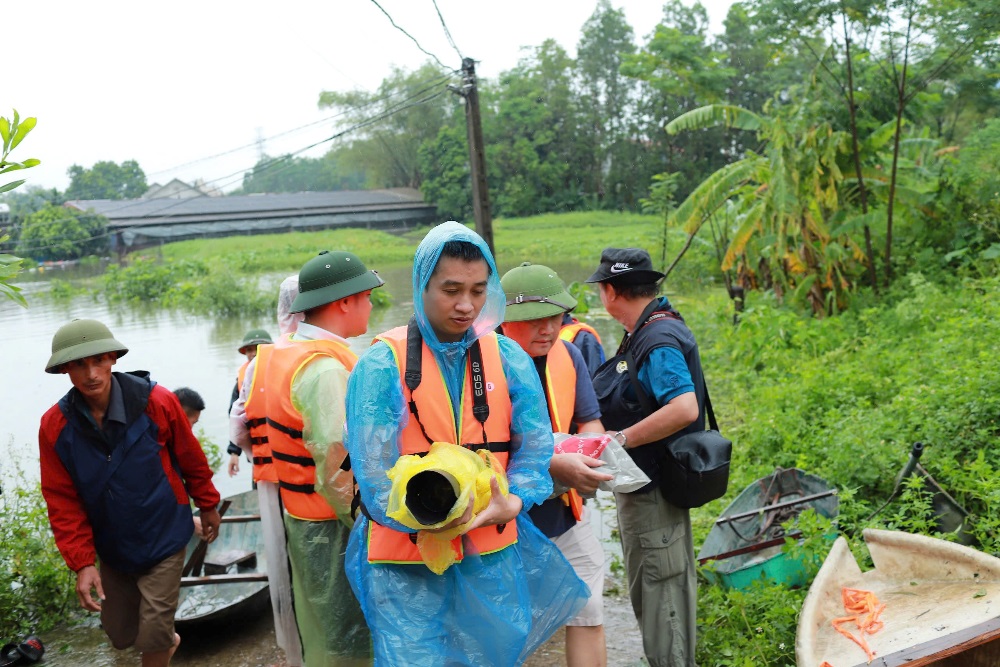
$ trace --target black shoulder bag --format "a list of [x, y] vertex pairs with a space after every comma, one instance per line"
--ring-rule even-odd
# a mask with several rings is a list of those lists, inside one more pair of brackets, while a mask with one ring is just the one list
[[[699, 507], [724, 495], [728, 487], [732, 442], [720, 434], [706, 383], [705, 388], [705, 408], [709, 429], [682, 435], [667, 443], [661, 463], [661, 491], [668, 502], [678, 507], [687, 509]], [[630, 379], [640, 403], [650, 415], [659, 409], [639, 382], [638, 373], [631, 350], [625, 352]]]

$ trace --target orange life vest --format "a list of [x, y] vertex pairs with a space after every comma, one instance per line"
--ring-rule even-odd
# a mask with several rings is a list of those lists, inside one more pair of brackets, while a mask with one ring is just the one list
[[[379, 335], [376, 339], [389, 345], [397, 362], [405, 403], [415, 403], [418, 417], [412, 413], [400, 436], [401, 455], [417, 454], [429, 451], [430, 441], [460, 444], [472, 449], [483, 448], [484, 433], [490, 449], [505, 468], [509, 464], [511, 405], [508, 385], [503, 371], [497, 336], [491, 333], [479, 339], [482, 356], [482, 370], [470, 373], [471, 362], [466, 365], [459, 425], [455, 423], [452, 401], [432, 351], [423, 342], [421, 361], [422, 377], [419, 386], [411, 393], [404, 383], [407, 353], [407, 326], [401, 326]], [[368, 557], [370, 562], [393, 563], [421, 563], [422, 559], [411, 534], [394, 530], [370, 520], [368, 536]], [[484, 555], [502, 550], [517, 541], [516, 523], [501, 526], [484, 526], [468, 532], [464, 537], [470, 541], [476, 553]], [[481, 425], [473, 411], [473, 385], [477, 381], [485, 391], [489, 407], [488, 419]], [[457, 561], [463, 558], [463, 535], [452, 540], [451, 545]]]
[[[266, 403], [264, 377], [265, 373], [260, 371], [261, 367], [266, 367], [273, 347], [272, 343], [258, 345], [251, 386], [245, 399], [245, 412], [252, 450], [253, 474], [253, 481], [277, 483], [278, 479], [273, 463], [272, 454], [266, 423]], [[242, 391], [246, 369], [249, 361], [240, 370], [238, 384]]]
[[[566, 347], [569, 343], [562, 340], [555, 343], [547, 354], [545, 368], [545, 383], [546, 398], [553, 430], [562, 433], [569, 433], [575, 408], [576, 398], [576, 371], [570, 354]], [[575, 489], [571, 489], [560, 497], [571, 509], [575, 518], [578, 522], [582, 517], [583, 499]]]
[[561, 327], [559, 337], [563, 340], [569, 342], [573, 342], [576, 337], [581, 331], [585, 331], [593, 335], [601, 345], [601, 340], [599, 334], [593, 327], [574, 318], [572, 322]]
[[240, 367], [237, 374], [237, 393], [242, 389], [247, 369], [250, 363], [250, 360], [246, 360]]
[[336, 519], [335, 510], [315, 491], [316, 475], [315, 462], [302, 441], [303, 416], [292, 404], [291, 389], [296, 375], [310, 362], [319, 357], [325, 356], [336, 359], [351, 371], [358, 357], [342, 342], [330, 340], [278, 340], [257, 364], [256, 374], [264, 373], [262, 378], [254, 377], [254, 386], [268, 388], [263, 392], [267, 427], [267, 434], [283, 505], [289, 514], [300, 519], [318, 521]]

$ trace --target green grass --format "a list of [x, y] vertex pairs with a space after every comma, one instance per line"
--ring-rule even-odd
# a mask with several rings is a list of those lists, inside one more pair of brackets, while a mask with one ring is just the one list
[[[347, 249], [360, 256], [369, 266], [383, 268], [406, 266], [411, 264], [414, 250], [429, 228], [420, 227], [399, 235], [373, 230], [347, 229], [192, 240], [168, 244], [157, 250], [144, 250], [132, 254], [133, 258], [161, 255], [164, 262], [187, 261], [205, 263], [212, 270], [223, 270], [240, 275], [295, 272], [310, 258], [323, 249]], [[604, 211], [541, 215], [516, 219], [498, 219], [493, 222], [497, 265], [510, 266], [523, 262], [596, 264], [603, 249], [610, 246], [647, 248], [657, 265], [661, 264], [663, 227], [661, 218], [654, 216]], [[717, 279], [716, 263], [710, 246], [697, 241], [671, 279], [671, 284], [710, 283]], [[680, 230], [670, 230], [666, 260], [669, 264], [687, 237]]]
[[[194, 240], [167, 244], [161, 248], [164, 261], [190, 260], [224, 264], [226, 269], [242, 274], [295, 272], [309, 259], [322, 250], [346, 249], [356, 253], [370, 266], [379, 266], [410, 263], [415, 246], [405, 238], [380, 231], [357, 229], [313, 231]], [[141, 251], [133, 254], [150, 255], [151, 251]]]
[[[968, 526], [983, 551], [1000, 556], [1000, 517], [995, 510], [1000, 493], [1000, 450], [995, 446], [1000, 432], [1000, 375], [991, 371], [1000, 350], [1000, 303], [993, 296], [1000, 288], [1000, 279], [960, 280], [942, 277], [935, 281], [916, 273], [903, 278], [878, 301], [861, 294], [854, 310], [835, 318], [817, 320], [777, 305], [769, 294], [752, 293], [740, 324], [733, 328], [723, 309], [725, 297], [717, 294], [690, 301], [681, 308], [699, 338], [702, 357], [723, 431], [735, 444], [728, 496], [691, 513], [696, 544], [700, 543], [725, 505], [748, 484], [779, 467], [798, 467], [822, 477], [840, 489], [839, 531], [849, 538], [861, 563], [868, 559], [860, 535], [865, 527], [879, 527], [938, 536], [929, 499], [920, 487], [908, 488], [875, 518], [868, 517], [891, 496], [896, 477], [916, 440], [927, 445], [921, 464], [971, 513]], [[793, 649], [798, 611], [806, 592], [765, 584], [743, 592], [726, 592], [702, 582], [699, 591], [699, 665], [794, 665]], [[815, 538], [809, 552], [822, 559], [830, 544]], [[813, 526], [813, 538], [829, 529], [820, 521]]]

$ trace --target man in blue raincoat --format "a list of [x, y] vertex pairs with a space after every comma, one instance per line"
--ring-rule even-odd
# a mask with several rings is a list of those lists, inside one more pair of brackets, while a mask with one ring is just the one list
[[[409, 325], [381, 334], [359, 361], [348, 383], [346, 444], [360, 492], [362, 514], [354, 527], [345, 560], [349, 580], [360, 602], [372, 634], [376, 665], [517, 665], [582, 607], [590, 593], [555, 547], [524, 517], [526, 509], [545, 500], [553, 491], [548, 469], [553, 449], [551, 426], [542, 389], [532, 362], [516, 343], [493, 332], [503, 318], [505, 298], [493, 258], [483, 239], [463, 226], [449, 221], [432, 230], [416, 250], [413, 272], [414, 316]], [[426, 452], [432, 442], [448, 442], [472, 449], [488, 449], [505, 466], [510, 492], [505, 496], [494, 479], [489, 506], [472, 519], [470, 508], [455, 524], [470, 523], [463, 535], [451, 541], [457, 561], [438, 576], [423, 563], [416, 545], [417, 534], [385, 515], [392, 484], [386, 473], [402, 455]]]

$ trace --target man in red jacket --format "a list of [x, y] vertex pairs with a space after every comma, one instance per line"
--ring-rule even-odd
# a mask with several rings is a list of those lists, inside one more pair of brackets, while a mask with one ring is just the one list
[[102, 626], [116, 649], [135, 647], [142, 655], [142, 667], [166, 667], [181, 640], [173, 626], [186, 547], [194, 531], [189, 493], [201, 511], [203, 540], [214, 541], [221, 521], [216, 507], [221, 497], [211, 482], [212, 472], [175, 394], [150, 380], [147, 372], [112, 373], [112, 365], [129, 350], [114, 338], [106, 326], [95, 320], [75, 320], [56, 331], [46, 372], [68, 374], [73, 388], [42, 417], [39, 438], [42, 489], [56, 543], [67, 565], [77, 574], [76, 591], [83, 609], [100, 612]]

